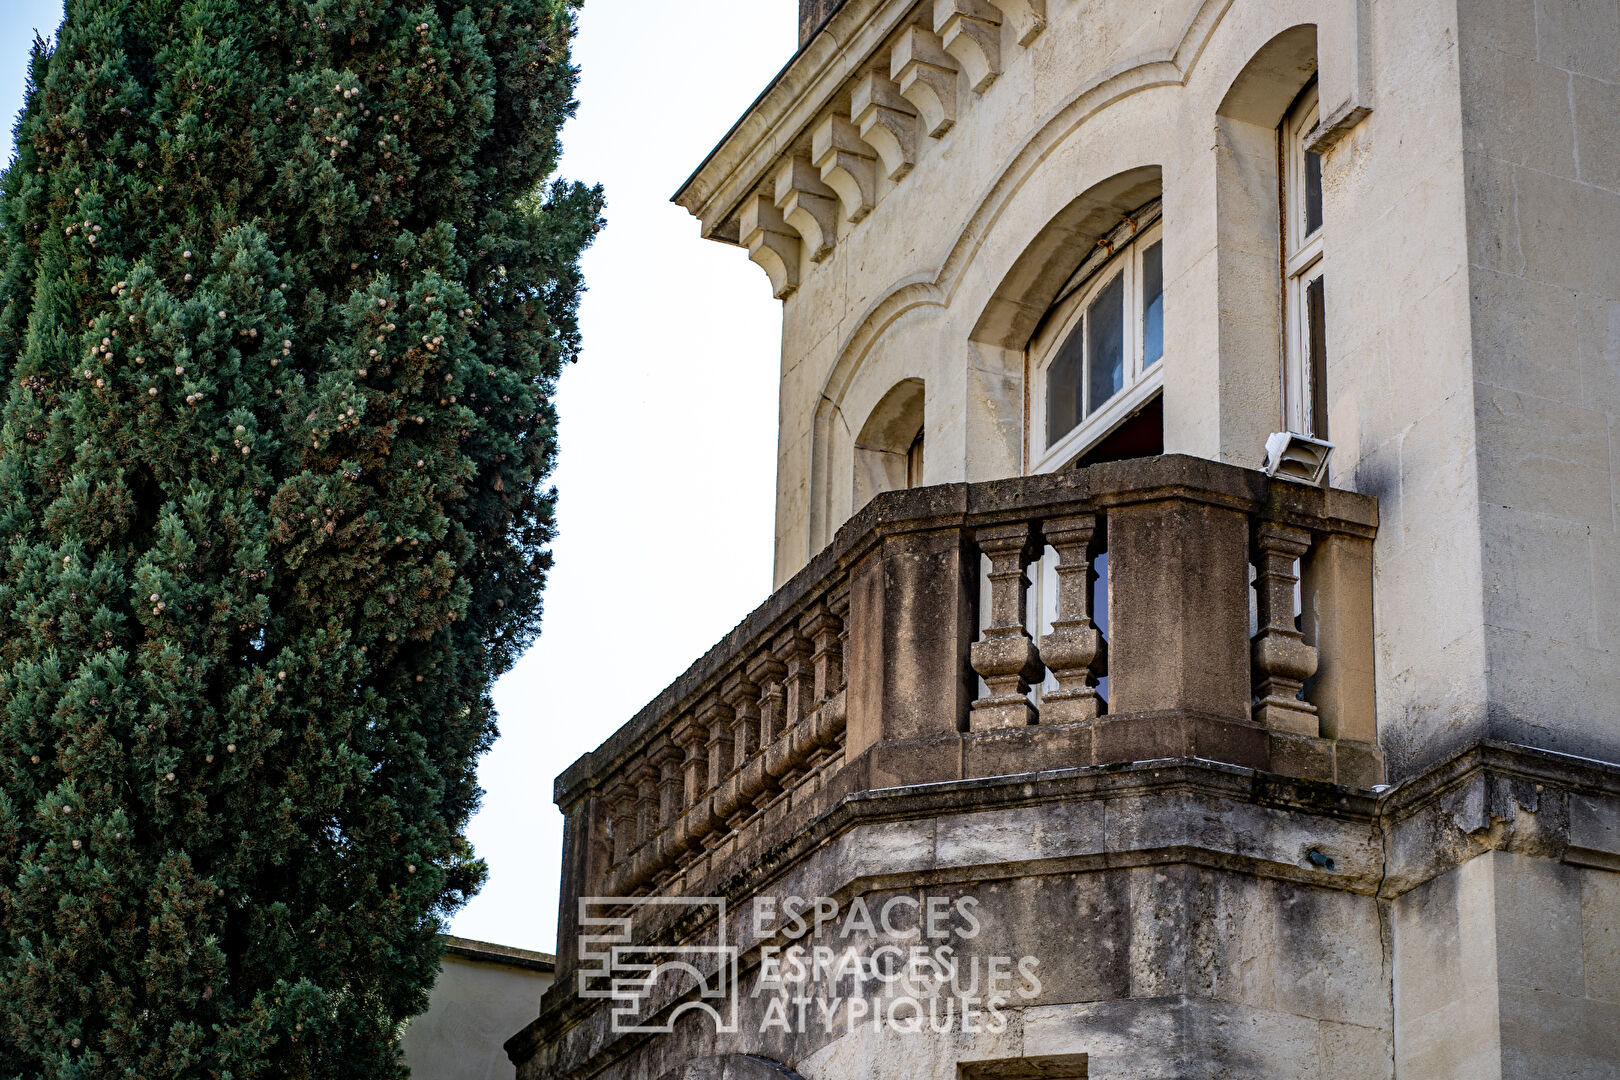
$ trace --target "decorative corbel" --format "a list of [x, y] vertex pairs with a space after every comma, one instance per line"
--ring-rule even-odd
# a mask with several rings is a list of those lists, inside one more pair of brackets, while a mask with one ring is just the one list
[[1006, 22], [1013, 28], [1019, 46], [1028, 46], [1046, 27], [1046, 0], [989, 0], [1001, 12]]
[[876, 152], [862, 140], [856, 125], [834, 114], [826, 118], [814, 131], [812, 139], [812, 162], [820, 171], [821, 179], [838, 193], [846, 219], [852, 223], [858, 222], [870, 213], [876, 202]]
[[778, 172], [775, 179], [775, 203], [786, 223], [799, 233], [812, 261], [821, 262], [830, 255], [836, 243], [837, 192], [821, 181], [819, 174], [808, 158], [796, 156], [789, 159]]
[[749, 258], [764, 269], [770, 280], [774, 296], [782, 300], [795, 291], [800, 282], [801, 245], [798, 233], [794, 231], [771, 200], [763, 196], [754, 196], [746, 201], [740, 215], [740, 237], [749, 254]]
[[925, 132], [932, 138], [940, 138], [955, 124], [958, 105], [958, 67], [936, 35], [919, 26], [912, 26], [905, 31], [896, 44], [891, 55], [890, 73], [904, 99], [916, 107], [922, 118]]
[[897, 84], [881, 72], [874, 70], [866, 73], [856, 84], [853, 95], [851, 115], [862, 139], [877, 151], [887, 177], [893, 181], [899, 181], [911, 171], [916, 162], [917, 110], [903, 97]]
[[934, 30], [939, 36], [946, 51], [957, 60], [968, 79], [970, 88], [976, 93], [984, 93], [1001, 73], [1000, 36], [1001, 12], [986, 0], [934, 0]]

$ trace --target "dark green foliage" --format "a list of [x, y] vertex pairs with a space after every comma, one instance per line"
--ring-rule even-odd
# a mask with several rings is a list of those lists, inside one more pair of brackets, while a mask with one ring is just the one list
[[442, 918], [476, 889], [484, 872], [459, 834], [478, 798], [473, 762], [494, 736], [488, 688], [536, 633], [551, 534], [555, 377], [577, 350], [578, 255], [600, 226], [601, 191], [560, 183], [547, 188], [575, 81], [567, 56], [575, 0], [71, 0], [54, 50], [39, 46], [0, 210], [0, 1077], [399, 1077], [398, 1023], [426, 1005]]

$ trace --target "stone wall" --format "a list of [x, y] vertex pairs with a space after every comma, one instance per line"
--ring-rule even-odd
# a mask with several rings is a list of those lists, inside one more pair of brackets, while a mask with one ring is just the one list
[[[607, 1023], [607, 1003], [582, 1000], [568, 981], [548, 995], [542, 1016], [508, 1043], [521, 1080], [686, 1080], [799, 1075], [807, 1080], [958, 1080], [973, 1062], [1001, 1062], [1008, 1077], [1166, 1078], [1242, 1077], [1257, 1080], [1525, 1080], [1611, 1075], [1620, 1050], [1620, 769], [1494, 744], [1453, 756], [1386, 794], [1354, 793], [1197, 761], [1163, 761], [885, 788], [783, 831], [781, 843], [727, 884], [727, 942], [740, 952], [736, 1030], [720, 1031], [707, 1015], [674, 1012], [688, 998], [677, 988], [637, 1000], [631, 1022], [654, 1030], [625, 1033]], [[862, 950], [889, 939], [834, 918], [800, 938], [759, 911], [760, 897], [831, 897], [846, 912], [857, 897], [873, 911], [896, 895], [938, 899], [943, 909], [971, 895], [977, 931], [954, 944], [961, 970], [995, 956], [1034, 957], [1040, 985], [1020, 984], [998, 1025], [903, 1032], [862, 1022], [768, 1024], [769, 985], [759, 994], [764, 949], [791, 945]], [[717, 922], [680, 910], [637, 913], [635, 942], [644, 948], [714, 944]], [[768, 1070], [691, 1069], [745, 1055], [778, 1063]], [[1013, 1068], [1026, 1059], [1066, 1061], [1065, 1072]]]
[[1282, 426], [1276, 125], [1314, 74], [1321, 98], [1333, 483], [1378, 497], [1386, 522], [1376, 553], [1380, 733], [1396, 777], [1485, 735], [1620, 759], [1611, 703], [1620, 698], [1619, 444], [1613, 436], [1620, 379], [1611, 252], [1620, 244], [1620, 209], [1604, 135], [1620, 124], [1613, 4], [1334, 0], [1043, 0], [848, 0], [679, 196], [713, 238], [745, 245], [784, 298], [777, 515], [777, 582], [787, 581], [856, 509], [856, 435], [886, 394], [906, 379], [924, 385], [925, 483], [1017, 476], [1031, 468], [1026, 345], [1058, 289], [1101, 237], [1144, 200], [1163, 198], [1166, 358], [1163, 365], [1164, 449], [1255, 466], [1266, 434]]

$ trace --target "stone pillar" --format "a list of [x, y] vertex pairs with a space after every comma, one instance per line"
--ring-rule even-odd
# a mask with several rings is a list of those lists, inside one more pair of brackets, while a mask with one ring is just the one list
[[581, 800], [563, 808], [564, 821], [561, 875], [556, 948], [556, 977], [560, 980], [572, 978], [578, 961], [579, 905], [581, 897], [591, 895], [589, 850], [591, 846], [588, 800]]
[[1377, 736], [1374, 658], [1373, 543], [1370, 539], [1339, 534], [1320, 537], [1304, 564], [1303, 599], [1304, 631], [1317, 648], [1319, 663], [1315, 674], [1306, 684], [1308, 695], [1317, 708], [1322, 736], [1375, 744]]
[[1263, 768], [1269, 763], [1266, 733], [1253, 725], [1250, 715], [1248, 626], [1248, 523], [1244, 512], [1180, 497], [1115, 506], [1108, 511], [1110, 656], [1110, 716], [1098, 729], [1093, 756], [1100, 762], [1191, 756]]
[[1297, 696], [1317, 666], [1317, 650], [1307, 644], [1295, 625], [1294, 600], [1297, 577], [1293, 566], [1310, 548], [1310, 534], [1304, 530], [1271, 522], [1259, 522], [1255, 528], [1253, 556], [1258, 625], [1251, 649], [1255, 683], [1254, 721], [1273, 731], [1312, 737], [1320, 735], [1316, 708]]
[[[971, 598], [977, 591], [977, 556], [968, 552], [960, 529], [891, 536], [852, 570], [849, 604], [849, 642], [845, 657], [847, 692], [846, 760], [853, 761], [878, 743], [951, 737], [966, 729], [968, 705], [973, 696], [973, 672], [967, 659], [976, 629]], [[868, 779], [872, 786], [953, 778], [961, 771], [954, 749], [915, 753], [907, 762], [878, 767]]]
[[1040, 721], [1046, 725], [1087, 721], [1098, 716], [1100, 701], [1095, 685], [1099, 673], [1105, 669], [1104, 640], [1093, 624], [1091, 608], [1092, 574], [1092, 549], [1097, 524], [1095, 516], [1089, 514], [1050, 520], [1043, 527], [1045, 539], [1058, 552], [1058, 617], [1053, 624], [1052, 633], [1040, 638], [1040, 658], [1056, 677], [1060, 687], [1043, 695]]
[[1027, 522], [979, 529], [974, 536], [980, 550], [990, 561], [991, 616], [981, 640], [972, 644], [970, 653], [972, 666], [989, 688], [986, 696], [973, 702], [970, 723], [971, 730], [1023, 727], [1036, 722], [1036, 712], [1027, 699], [1031, 685], [1039, 681], [1043, 673], [1040, 658], [1026, 628], [1029, 581], [1025, 571], [1033, 549], [1032, 526]]

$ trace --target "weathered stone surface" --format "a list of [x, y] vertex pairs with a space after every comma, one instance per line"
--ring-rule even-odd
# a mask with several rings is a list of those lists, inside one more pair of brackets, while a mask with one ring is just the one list
[[[557, 780], [567, 822], [562, 965], [572, 964], [570, 897], [605, 881], [664, 896], [728, 896], [739, 910], [767, 895], [980, 897], [988, 907], [983, 948], [1056, 956], [1043, 987], [995, 1032], [759, 1031], [759, 1003], [744, 1006], [742, 1035], [719, 1034], [687, 1015], [667, 1037], [617, 1036], [600, 1008], [554, 991], [540, 1020], [511, 1044], [522, 1075], [658, 1079], [720, 1054], [759, 1054], [808, 1078], [959, 1077], [958, 1066], [1055, 1059], [1106, 1077], [1597, 1078], [1620, 1063], [1620, 771], [1620, 531], [1620, 150], [1620, 15], [1612, 1], [1309, 1], [805, 0], [799, 53], [677, 196], [711, 237], [745, 246], [784, 298], [776, 594], [611, 739]], [[1162, 230], [1166, 352], [1154, 375], [1168, 456], [1023, 476], [1044, 467], [1037, 336], [1080, 271], [1142, 226]], [[1335, 447], [1327, 490], [1267, 480], [1251, 470], [1280, 415], [1289, 306], [1281, 301], [1279, 122], [1312, 79], [1321, 101], [1308, 145], [1322, 155], [1327, 424]], [[924, 413], [926, 488], [873, 494], [854, 443], [900, 385]], [[1082, 521], [1098, 539], [1072, 542], [1059, 616], [1020, 603], [1022, 574]], [[699, 941], [703, 920], [670, 916], [644, 929], [659, 942]], [[668, 740], [681, 717], [706, 717], [703, 736], [674, 769]], [[1075, 592], [1102, 551], [1109, 574], [1096, 612]], [[758, 717], [757, 753], [742, 721], [716, 736], [716, 694], [737, 718]], [[753, 971], [772, 934], [743, 929], [744, 968]], [[839, 676], [793, 643], [816, 637], [819, 657], [839, 638]], [[991, 613], [980, 618], [980, 557], [992, 563]], [[636, 847], [617, 851], [633, 785]]]
[[[521, 1076], [658, 1076], [689, 1059], [730, 1052], [758, 1053], [811, 1078], [953, 1076], [956, 1061], [1085, 1054], [1091, 1076], [1187, 1076], [1213, 1061], [1251, 1077], [1388, 1077], [1393, 1052], [1397, 1077], [1550, 1075], [1612, 1061], [1610, 1022], [1620, 1007], [1619, 875], [1556, 860], [1588, 826], [1569, 810], [1577, 799], [1606, 815], [1620, 809], [1620, 768], [1492, 744], [1464, 753], [1382, 796], [1186, 760], [1085, 768], [874, 790], [845, 797], [756, 853], [747, 872], [710, 885], [732, 898], [746, 973], [761, 946], [785, 939], [754, 933], [750, 897], [828, 895], [842, 905], [905, 895], [976, 899], [979, 930], [962, 955], [1041, 957], [1039, 994], [1014, 1004], [1006, 1031], [936, 1037], [851, 1030], [757, 1033], [762, 1005], [743, 1002], [742, 1036], [732, 1043], [695, 1023], [654, 1039], [611, 1035], [566, 986], [551, 992], [541, 1019], [510, 1043]], [[649, 923], [647, 932], [703, 940], [704, 922], [675, 916]], [[833, 920], [806, 944], [844, 942]], [[1525, 1020], [1545, 1015], [1545, 1031]]]

